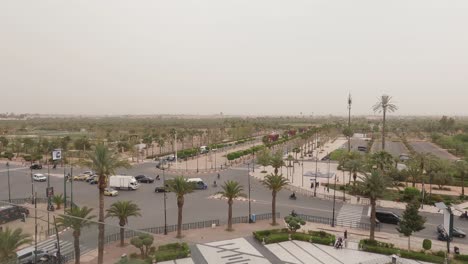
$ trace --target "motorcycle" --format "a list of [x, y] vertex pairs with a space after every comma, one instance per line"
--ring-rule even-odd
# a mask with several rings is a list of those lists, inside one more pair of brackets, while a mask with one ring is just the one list
[[468, 215], [466, 214], [462, 214], [462, 216], [461, 214], [459, 218], [462, 219], [467, 219], [468, 221]]
[[288, 199], [295, 200], [297, 199], [296, 195], [292, 194], [288, 197], [290, 198]]

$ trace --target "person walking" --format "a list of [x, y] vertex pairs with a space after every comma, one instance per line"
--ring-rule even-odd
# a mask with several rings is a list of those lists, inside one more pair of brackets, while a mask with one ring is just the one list
[[344, 233], [344, 245], [346, 249], [348, 245], [348, 239], [347, 241], [348, 235], [347, 230], [345, 230]]

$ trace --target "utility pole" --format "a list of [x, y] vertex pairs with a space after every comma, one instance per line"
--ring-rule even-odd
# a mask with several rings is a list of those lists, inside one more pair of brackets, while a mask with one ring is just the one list
[[57, 245], [57, 251], [56, 255], [57, 259], [59, 262], [60, 264], [61, 262], [62, 256], [61, 258], [60, 244], [58, 228], [56, 222], [56, 220], [55, 215], [53, 215], [55, 231], [56, 235]]
[[31, 192], [32, 204], [36, 203], [35, 202], [34, 195], [34, 182], [33, 177], [32, 168], [30, 169], [31, 185]]
[[50, 227], [50, 213], [49, 213], [51, 206], [51, 196], [50, 198], [48, 191], [49, 193], [50, 183], [50, 165], [48, 160], [47, 163], [48, 174], [47, 179], [47, 201], [48, 199], [47, 208], [47, 230], [49, 233]]
[[70, 173], [71, 185], [70, 183], [71, 188], [70, 193], [71, 191], [71, 198], [70, 196], [71, 202], [70, 208], [73, 209], [73, 181], [74, 183], [73, 176], [73, 166], [71, 163]]
[[249, 188], [248, 192], [249, 206], [249, 223], [250, 223], [254, 222], [252, 221], [251, 206], [251, 193], [250, 178], [250, 174], [249, 176], [250, 170], [250, 163], [248, 163], [248, 171], [247, 175], [248, 179], [248, 190]]
[[177, 152], [177, 131], [175, 131], [174, 135], [175, 139], [174, 141], [175, 157], [175, 165], [176, 163], [175, 167], [176, 171], [178, 169], [178, 165]]
[[[328, 158], [328, 163], [327, 178], [327, 193], [329, 193], [329, 187], [330, 181], [329, 183], [330, 173], [330, 158]], [[327, 156], [329, 155], [327, 152]]]
[[332, 222], [332, 227], [335, 227], [335, 209], [336, 193], [336, 183], [337, 177], [336, 179], [336, 175], [335, 173], [334, 180], [333, 197], [333, 205]]
[[36, 198], [37, 194], [36, 192], [33, 196], [34, 203], [35, 207], [35, 231], [34, 244], [35, 248], [34, 257], [34, 263], [37, 263], [37, 250], [38, 252], [37, 243], [38, 243], [37, 238], [38, 234], [37, 217], [37, 203]]
[[[351, 130], [351, 113], [352, 99], [351, 94], [349, 94], [348, 99], [348, 128], [350, 132]], [[348, 137], [348, 151], [349, 153], [351, 149], [350, 138], [351, 137]]]
[[315, 161], [316, 165], [315, 168], [316, 166], [315, 174], [314, 191], [314, 197], [316, 197], [317, 180], [318, 172], [318, 156], [319, 152], [318, 147], [318, 133], [316, 133], [316, 157]]
[[168, 234], [167, 227], [167, 219], [166, 202], [167, 196], [166, 191], [165, 174], [165, 168], [163, 163], [162, 162], [162, 158], [160, 161], [160, 167], [162, 168], [163, 174], [163, 181], [164, 195], [163, 199], [164, 197], [164, 235], [166, 235]]
[[8, 195], [9, 203], [11, 203], [11, 194], [10, 179], [9, 166], [9, 162], [6, 163], [7, 170], [8, 186]]

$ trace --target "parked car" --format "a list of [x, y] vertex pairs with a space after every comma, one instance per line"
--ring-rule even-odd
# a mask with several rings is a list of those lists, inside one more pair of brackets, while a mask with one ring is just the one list
[[90, 175], [84, 174], [80, 174], [82, 175], [77, 175], [73, 176], [73, 180], [78, 181], [85, 181], [88, 177]]
[[145, 175], [138, 175], [134, 177], [136, 178], [135, 179], [140, 183], [153, 183], [154, 181], [154, 179]]
[[31, 165], [30, 168], [30, 169], [34, 169], [37, 170], [38, 169], [42, 169], [42, 165], [40, 164], [35, 163]]
[[90, 183], [88, 184], [94, 185], [92, 184], [97, 184], [98, 182], [98, 177], [99, 176], [95, 175], [91, 177], [93, 178], [88, 181]]
[[175, 161], [176, 157], [175, 159], [175, 155], [170, 155], [166, 157], [166, 160], [169, 161]]
[[50, 257], [48, 252], [39, 248], [36, 252], [34, 246], [33, 246], [23, 249], [22, 249], [16, 252], [17, 256], [18, 263], [21, 264], [25, 264], [34, 263], [35, 258], [38, 262], [40, 258], [46, 257]]
[[393, 224], [397, 225], [401, 220], [400, 218], [401, 217], [396, 214], [392, 212], [388, 211], [376, 211], [376, 217], [378, 221], [382, 223]]
[[48, 179], [47, 178], [45, 175], [38, 173], [39, 174], [34, 174], [33, 176], [33, 180], [35, 181], [44, 182]]
[[[455, 237], [464, 238], [466, 237], [466, 233], [459, 228], [457, 227], [453, 227], [452, 230], [452, 236]], [[446, 231], [442, 224], [441, 224], [437, 226], [437, 231], [440, 235], [442, 233], [446, 233]]]
[[88, 175], [90, 176], [86, 176], [88, 177], [84, 180], [89, 183], [90, 181], [94, 179], [94, 177], [97, 177], [97, 175]]
[[96, 173], [92, 171], [86, 171], [81, 174], [93, 175]]
[[104, 191], [104, 195], [107, 196], [116, 196], [118, 195], [118, 191], [112, 188], [106, 188]]
[[29, 210], [25, 208], [19, 206], [7, 205], [3, 205], [5, 206], [0, 206], [0, 224], [2, 224], [19, 219], [29, 216]]
[[155, 188], [155, 192], [158, 193], [170, 192], [169, 191], [166, 187], [163, 186], [159, 186]]

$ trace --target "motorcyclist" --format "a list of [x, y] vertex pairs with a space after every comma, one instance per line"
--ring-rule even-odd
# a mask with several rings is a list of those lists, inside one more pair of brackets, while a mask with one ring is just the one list
[[158, 174], [156, 177], [156, 180], [160, 180], [160, 176]]
[[217, 185], [216, 179], [213, 183], [213, 186], [216, 187]]
[[217, 177], [219, 180], [220, 178], [220, 174], [218, 172]]
[[466, 211], [460, 216], [463, 218], [468, 218], [468, 212]]
[[296, 197], [295, 192], [293, 192], [290, 196], [291, 199], [295, 199]]

